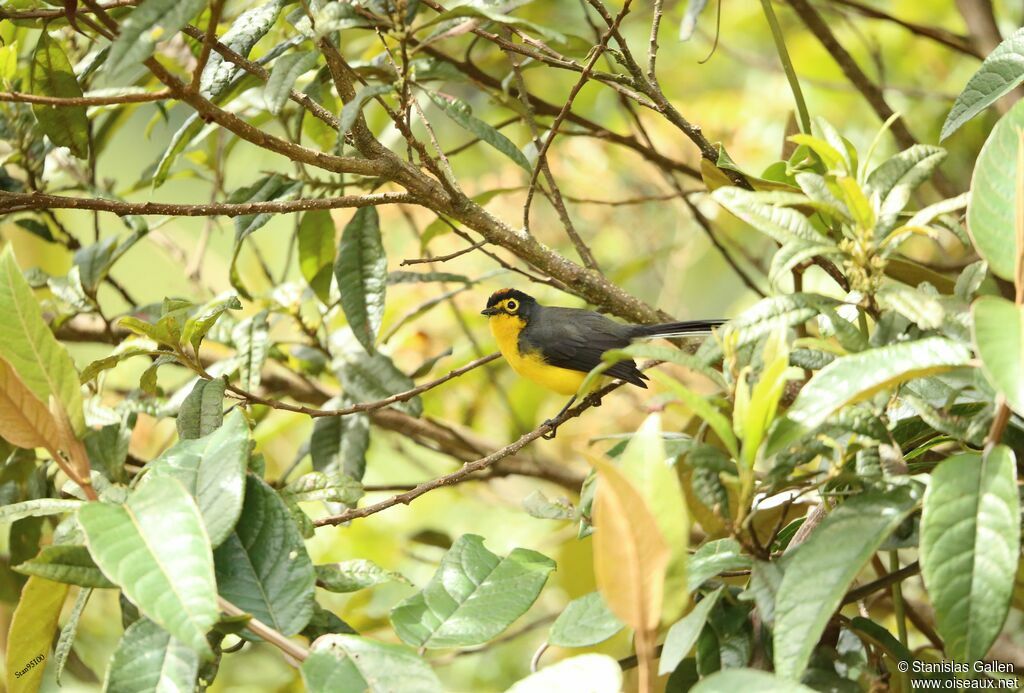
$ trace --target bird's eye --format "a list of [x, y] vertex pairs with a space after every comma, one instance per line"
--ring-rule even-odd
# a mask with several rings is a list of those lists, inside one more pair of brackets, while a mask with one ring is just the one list
[[512, 299], [512, 300], [507, 301], [506, 306], [507, 310], [514, 313], [518, 308], [518, 304], [516, 300]]

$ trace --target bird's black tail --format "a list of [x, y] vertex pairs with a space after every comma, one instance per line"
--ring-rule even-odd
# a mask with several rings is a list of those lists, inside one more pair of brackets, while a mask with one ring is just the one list
[[668, 323], [653, 325], [645, 325], [635, 326], [631, 337], [636, 338], [671, 338], [699, 334], [709, 334], [713, 328], [726, 324], [727, 320], [715, 319], [708, 319]]

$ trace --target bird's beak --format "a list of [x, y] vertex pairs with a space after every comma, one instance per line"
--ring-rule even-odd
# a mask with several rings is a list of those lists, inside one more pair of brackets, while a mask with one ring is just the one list
[[488, 307], [481, 311], [481, 315], [490, 316], [497, 314], [501, 312], [497, 307]]

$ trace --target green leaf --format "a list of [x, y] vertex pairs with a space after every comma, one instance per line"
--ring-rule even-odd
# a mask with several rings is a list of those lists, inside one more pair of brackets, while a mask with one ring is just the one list
[[189, 20], [203, 9], [206, 4], [205, 0], [145, 0], [121, 22], [119, 35], [112, 44], [103, 70], [109, 70], [111, 78], [116, 79], [123, 76], [133, 68], [151, 56], [157, 43], [170, 38], [184, 27]]
[[160, 187], [166, 180], [172, 166], [180, 153], [184, 151], [205, 126], [205, 122], [200, 118], [199, 113], [193, 113], [185, 119], [169, 140], [167, 147], [162, 154], [152, 175], [152, 182], [153, 188]]
[[995, 125], [978, 155], [971, 184], [971, 197], [968, 204], [967, 223], [968, 231], [978, 253], [987, 261], [992, 272], [1003, 279], [1013, 282], [1017, 253], [1015, 231], [1015, 218], [1018, 172], [1017, 168], [1018, 134], [1024, 126], [1024, 100], [1017, 102]]
[[167, 477], [175, 478], [196, 500], [213, 547], [219, 546], [232, 531], [242, 511], [245, 483], [244, 479], [250, 452], [249, 428], [244, 415], [237, 408], [225, 419], [223, 424], [203, 437], [181, 440], [148, 465], [149, 472], [142, 482], [142, 487]]
[[367, 103], [377, 97], [388, 94], [394, 91], [394, 87], [388, 83], [361, 87], [355, 94], [352, 100], [344, 105], [339, 120], [339, 133], [344, 134], [349, 132]]
[[867, 492], [849, 499], [829, 514], [804, 543], [795, 549], [789, 559], [776, 597], [774, 640], [774, 669], [781, 677], [798, 680], [804, 671], [812, 652], [827, 624], [856, 576], [883, 542], [914, 508], [917, 494], [912, 488], [902, 487], [887, 493]]
[[81, 616], [92, 592], [92, 588], [86, 588], [79, 591], [72, 609], [65, 624], [61, 629], [59, 637], [54, 649], [54, 656], [55, 678], [57, 685], [61, 685], [62, 675], [68, 658], [71, 653]]
[[687, 0], [686, 8], [680, 23], [679, 32], [679, 41], [688, 41], [692, 36], [696, 29], [699, 16], [708, 4], [708, 0]]
[[74, 253], [73, 260], [74, 265], [78, 268], [81, 284], [86, 293], [94, 295], [99, 285], [107, 274], [113, 262], [119, 239], [115, 236], [109, 236], [96, 243], [81, 248]]
[[428, 664], [407, 647], [378, 642], [355, 635], [326, 635], [317, 640], [310, 655], [303, 663], [301, 669], [303, 680], [310, 693], [336, 693], [342, 691], [363, 691], [367, 693], [441, 693], [443, 689], [440, 682]]
[[37, 556], [14, 567], [17, 572], [27, 575], [33, 575], [57, 582], [85, 587], [110, 588], [117, 586], [106, 578], [96, 565], [85, 546], [77, 545], [50, 545], [42, 549]]
[[223, 402], [226, 383], [223, 379], [208, 380], [200, 378], [196, 382], [188, 396], [182, 402], [176, 421], [179, 438], [183, 440], [194, 439], [205, 436], [217, 429], [223, 423]]
[[408, 580], [399, 573], [384, 569], [372, 561], [364, 559], [355, 559], [332, 564], [324, 564], [315, 566], [318, 586], [333, 592], [345, 593], [352, 592], [388, 582], [397, 581], [409, 584]]
[[42, 681], [45, 668], [44, 662], [49, 652], [68, 589], [67, 585], [52, 582], [34, 575], [25, 583], [15, 608], [7, 638], [6, 661], [6, 678], [7, 690], [13, 693], [29, 692], [38, 690]]
[[838, 358], [820, 371], [802, 388], [796, 400], [786, 414], [787, 420], [795, 425], [776, 428], [769, 442], [769, 451], [777, 450], [800, 435], [822, 424], [835, 412], [849, 404], [869, 398], [876, 393], [910, 380], [947, 371], [967, 364], [971, 356], [970, 352], [965, 346], [941, 337], [929, 337], [924, 339], [880, 347]]
[[964, 124], [1024, 81], [1024, 29], [1020, 29], [999, 44], [986, 58], [979, 69], [971, 78], [954, 103], [943, 125], [940, 136], [940, 141], [946, 139]]
[[911, 195], [932, 173], [946, 157], [946, 150], [936, 146], [917, 144], [895, 155], [879, 166], [870, 174], [865, 183], [864, 192], [871, 197], [879, 217], [875, 231], [875, 238], [880, 239], [896, 226], [898, 215], [908, 203]]
[[9, 243], [0, 254], [0, 315], [4, 315], [4, 329], [0, 331], [0, 357], [12, 367], [22, 381], [42, 403], [48, 403], [52, 393], [67, 413], [74, 432], [80, 435], [86, 431], [78, 373], [66, 348], [57, 341], [44, 320], [38, 303], [16, 262], [11, 246]]
[[787, 680], [768, 672], [744, 668], [738, 668], [718, 671], [700, 680], [697, 685], [690, 689], [691, 693], [734, 693], [738, 691], [756, 691], [760, 693], [813, 693], [813, 689], [796, 682]]
[[295, 53], [288, 53], [280, 57], [274, 64], [264, 91], [268, 110], [275, 116], [280, 114], [288, 100], [293, 86], [300, 76], [315, 67], [319, 56], [314, 52], [299, 52]]
[[658, 675], [664, 675], [674, 671], [695, 645], [699, 636], [705, 625], [712, 609], [718, 601], [724, 587], [720, 587], [713, 592], [704, 597], [687, 615], [671, 626], [666, 635], [659, 662]]
[[1020, 512], [1014, 452], [1004, 445], [998, 445], [984, 456], [974, 453], [956, 455], [941, 462], [934, 470], [925, 496], [921, 528], [920, 561], [926, 589], [935, 612], [937, 629], [945, 645], [945, 653], [956, 661], [978, 661], [984, 657], [1001, 630], [1009, 609], [1020, 552]]
[[[64, 98], [81, 98], [83, 94], [69, 60], [57, 42], [51, 39], [44, 27], [32, 56], [30, 75], [32, 93]], [[89, 154], [89, 123], [85, 106], [65, 106], [33, 105], [33, 111], [43, 131], [55, 145], [69, 148], [72, 154], [80, 159], [87, 159]]]
[[812, 242], [821, 242], [824, 238], [799, 211], [771, 203], [773, 192], [753, 192], [734, 187], [723, 187], [713, 192], [710, 196], [732, 214], [762, 233], [781, 243], [785, 243], [797, 239]]
[[249, 392], [253, 392], [258, 388], [261, 381], [261, 374], [270, 348], [268, 315], [267, 311], [263, 310], [251, 317], [239, 323], [232, 332], [232, 339], [238, 352], [239, 368], [239, 387]]
[[708, 424], [726, 447], [731, 456], [735, 458], [739, 456], [738, 443], [728, 418], [706, 398], [698, 394], [673, 378], [665, 377], [655, 374], [655, 379], [665, 384], [672, 390], [672, 394], [676, 397], [696, 415]]
[[353, 333], [369, 354], [374, 354], [374, 345], [383, 317], [387, 279], [387, 260], [381, 237], [377, 210], [373, 207], [364, 207], [357, 210], [343, 232], [334, 269], [341, 298], [341, 304]]
[[[240, 15], [225, 34], [220, 37], [220, 42], [244, 57], [248, 57], [251, 50], [262, 37], [266, 35], [274, 24], [281, 9], [285, 5], [285, 0], [273, 0], [248, 10]], [[241, 68], [226, 60], [218, 53], [214, 51], [210, 55], [200, 79], [200, 94], [207, 98], [216, 98], [228, 87], [232, 79]]]
[[166, 323], [162, 324], [161, 323], [153, 324], [132, 316], [123, 316], [117, 320], [117, 326], [128, 330], [136, 334], [161, 344], [173, 347], [178, 346], [178, 339], [169, 330]]
[[[390, 358], [380, 353], [369, 355], [361, 355], [346, 362], [340, 367], [339, 376], [346, 395], [357, 402], [371, 402], [387, 398], [395, 394], [410, 390], [414, 387], [413, 381], [396, 367]], [[416, 417], [422, 414], [422, 400], [417, 396], [408, 400], [390, 405], [399, 410]]]
[[589, 653], [568, 658], [546, 667], [515, 683], [506, 693], [552, 693], [556, 691], [585, 691], [589, 693], [619, 693], [623, 690], [623, 674], [619, 663], [613, 658], [605, 654]]
[[298, 529], [291, 519], [284, 501], [263, 481], [250, 474], [246, 484], [245, 504], [234, 531], [215, 551], [217, 582], [222, 596], [266, 624], [286, 635], [296, 634], [304, 628], [312, 616], [315, 580], [315, 572]]
[[243, 308], [237, 296], [228, 295], [213, 300], [198, 310], [194, 316], [188, 318], [182, 332], [182, 339], [190, 344], [197, 355], [202, 342], [210, 330], [221, 316], [229, 310], [237, 310]]
[[982, 363], [982, 368], [987, 378], [1006, 399], [1010, 407], [1019, 414], [1024, 415], [1024, 308], [998, 296], [982, 296], [975, 301], [971, 310], [974, 341]]
[[304, 213], [297, 233], [300, 271], [317, 297], [327, 306], [330, 302], [330, 292], [333, 266], [335, 258], [335, 225], [328, 210], [314, 210]]
[[698, 548], [690, 560], [688, 580], [688, 590], [693, 593], [707, 580], [723, 572], [735, 570], [743, 570], [751, 568], [751, 560], [749, 556], [743, 554], [741, 546], [735, 539], [727, 538], [707, 542]]
[[449, 98], [431, 91], [427, 93], [431, 100], [450, 118], [457, 124], [509, 158], [526, 171], [532, 174], [533, 168], [529, 161], [526, 157], [511, 140], [493, 127], [472, 115], [472, 110], [468, 104], [461, 100], [453, 97]]
[[71, 499], [41, 498], [0, 506], [0, 523], [13, 522], [26, 517], [39, 517], [76, 511], [82, 504], [82, 501]]
[[216, 601], [217, 587], [214, 576], [212, 554], [200, 511], [184, 487], [174, 479], [166, 478], [151, 481], [133, 492], [124, 505], [98, 502], [87, 503], [78, 510], [78, 517], [93, 559], [107, 577], [122, 588], [125, 595], [142, 612], [195, 651], [205, 655], [211, 654], [205, 635], [219, 617]]
[[[271, 174], [260, 179], [248, 186], [234, 191], [229, 197], [231, 203], [249, 203], [291, 199], [301, 190], [302, 181], [294, 181], [277, 174]], [[251, 299], [250, 294], [237, 270], [237, 262], [243, 243], [246, 238], [269, 222], [274, 214], [265, 212], [261, 213], [240, 215], [234, 219], [235, 238], [232, 255], [229, 265], [229, 278], [232, 286], [243, 298]]]
[[392, 609], [391, 620], [399, 637], [410, 645], [429, 648], [460, 647], [482, 644], [495, 637], [503, 631], [532, 605], [555, 565], [552, 560], [534, 551], [516, 548], [504, 559], [492, 553], [483, 546], [483, 537], [467, 533], [458, 539], [444, 557], [438, 570], [424, 590], [405, 600]]
[[772, 257], [769, 273], [769, 282], [774, 286], [779, 286], [784, 277], [788, 276], [793, 268], [816, 257], [822, 257], [833, 260], [841, 259], [842, 253], [836, 245], [829, 242], [813, 243], [800, 239], [794, 239], [785, 243]]
[[561, 647], [588, 647], [604, 641], [621, 631], [624, 625], [608, 608], [599, 592], [594, 591], [571, 601], [559, 615], [552, 626], [548, 639], [549, 644]]
[[[340, 472], [357, 481], [362, 480], [366, 466], [366, 454], [370, 440], [370, 422], [368, 413], [356, 413], [351, 415], [341, 416], [319, 417], [314, 420], [310, 446], [311, 459], [314, 470], [324, 472]], [[348, 399], [331, 399], [326, 406], [337, 406], [344, 407], [351, 403]]]
[[200, 662], [196, 652], [177, 640], [151, 620], [143, 618], [130, 625], [125, 631], [111, 659], [104, 689], [107, 693], [134, 693], [138, 691], [187, 691], [195, 689]]
[[328, 473], [316, 471], [303, 475], [286, 486], [281, 490], [281, 494], [288, 500], [295, 502], [322, 501], [343, 503], [353, 507], [363, 494], [363, 486], [357, 481], [336, 470]]

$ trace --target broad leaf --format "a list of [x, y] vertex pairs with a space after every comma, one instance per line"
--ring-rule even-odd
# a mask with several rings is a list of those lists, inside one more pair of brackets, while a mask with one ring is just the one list
[[337, 470], [326, 472], [313, 471], [300, 477], [281, 489], [281, 493], [286, 499], [294, 502], [311, 501], [320, 501], [342, 503], [353, 507], [363, 494], [363, 488], [361, 483]]
[[214, 576], [212, 554], [200, 511], [184, 487], [174, 479], [164, 477], [150, 482], [133, 492], [124, 505], [94, 502], [82, 506], [78, 512], [78, 519], [85, 533], [90, 552], [97, 565], [110, 580], [121, 587], [126, 597], [146, 615], [200, 654], [210, 654], [205, 634], [219, 617], [216, 601], [217, 587]]
[[[292, 181], [285, 177], [277, 174], [271, 174], [260, 179], [248, 186], [234, 191], [229, 197], [229, 203], [245, 203], [275, 201], [291, 199], [298, 194], [302, 186], [302, 181]], [[251, 299], [251, 296], [237, 269], [237, 262], [244, 240], [268, 223], [274, 215], [268, 212], [240, 215], [234, 219], [235, 240], [228, 273], [232, 287], [244, 298]]]
[[902, 487], [888, 493], [867, 492], [849, 499], [829, 514], [826, 518], [793, 553], [788, 562], [776, 598], [774, 640], [774, 667], [779, 676], [798, 681], [823, 631], [856, 576], [883, 542], [914, 508], [917, 494], [912, 488]]
[[442, 686], [430, 666], [407, 647], [379, 642], [353, 635], [326, 635], [317, 640], [310, 655], [303, 663], [301, 669], [303, 680], [310, 693], [336, 693], [340, 691], [364, 691], [368, 693], [442, 693]]
[[604, 641], [621, 631], [624, 625], [608, 608], [599, 592], [592, 592], [570, 602], [560, 614], [552, 626], [548, 639], [549, 644], [561, 647], [587, 647]]
[[1014, 453], [1001, 444], [984, 456], [974, 453], [960, 454], [940, 462], [932, 473], [931, 482], [925, 495], [921, 529], [921, 566], [926, 588], [935, 613], [937, 629], [943, 640], [947, 655], [957, 661], [977, 661], [983, 658], [1002, 629], [1010, 604], [1020, 552], [1020, 513]]
[[15, 446], [28, 449], [41, 447], [48, 448], [56, 448], [58, 439], [57, 423], [50, 411], [26, 386], [6, 361], [0, 358], [0, 436]]
[[987, 378], [1005, 397], [1011, 408], [1019, 414], [1024, 415], [1024, 309], [1003, 298], [995, 296], [983, 296], [976, 300], [972, 307], [972, 325], [975, 344], [982, 363], [982, 368]]
[[137, 7], [121, 22], [119, 35], [112, 45], [104, 67], [116, 79], [128, 73], [131, 69], [151, 56], [157, 43], [173, 36], [194, 16], [200, 12], [206, 4], [206, 0], [146, 0]]
[[300, 76], [314, 67], [317, 62], [318, 54], [314, 52], [299, 52], [295, 53], [288, 53], [280, 57], [274, 64], [265, 88], [265, 97], [268, 110], [275, 116], [280, 114], [288, 100], [294, 84]]
[[226, 382], [222, 379], [208, 380], [200, 378], [196, 382], [188, 396], [182, 402], [176, 421], [179, 438], [183, 440], [199, 438], [207, 435], [219, 427], [223, 421], [223, 401]]
[[317, 297], [327, 306], [330, 302], [330, 292], [333, 266], [335, 258], [335, 225], [328, 210], [313, 210], [304, 214], [300, 223], [297, 235], [300, 271]]
[[663, 599], [664, 578], [670, 557], [670, 551], [653, 514], [643, 497], [615, 465], [600, 459], [593, 459], [598, 475], [597, 488], [593, 506], [594, 538], [594, 569], [597, 586], [610, 609], [621, 621], [637, 631], [651, 633], [659, 622]]
[[797, 210], [773, 204], [772, 192], [753, 192], [734, 187], [726, 187], [713, 191], [712, 198], [735, 216], [780, 243], [784, 243], [798, 239], [811, 242], [819, 242], [825, 239], [811, 224], [807, 218]]
[[6, 678], [7, 690], [12, 692], [37, 691], [42, 681], [45, 665], [69, 586], [34, 576], [29, 578], [23, 587], [14, 612], [7, 638], [6, 663]]
[[816, 374], [801, 390], [796, 400], [786, 414], [790, 426], [776, 427], [769, 448], [776, 450], [799, 436], [823, 423], [835, 412], [849, 404], [869, 398], [876, 393], [913, 379], [947, 371], [956, 367], [966, 365], [972, 355], [965, 346], [941, 337], [929, 337], [917, 341], [898, 343], [846, 356], [835, 360]]
[[940, 136], [940, 142], [950, 136], [966, 122], [974, 117], [1001, 97], [1011, 91], [1024, 80], [1024, 29], [1020, 29], [1003, 41], [987, 56], [979, 69], [971, 78], [954, 103], [943, 125]]
[[398, 604], [391, 612], [391, 620], [399, 637], [410, 645], [429, 648], [462, 647], [485, 643], [503, 631], [532, 605], [555, 565], [550, 559], [534, 551], [518, 548], [502, 559], [484, 548], [482, 536], [467, 534], [459, 538], [445, 555], [437, 572], [423, 590]]
[[[30, 76], [32, 92], [41, 95], [64, 98], [81, 98], [83, 94], [71, 65], [59, 43], [50, 37], [44, 27], [32, 56]], [[80, 159], [86, 159], [89, 154], [89, 124], [85, 106], [65, 106], [33, 105], [33, 111], [43, 131], [55, 145], [69, 148], [72, 154]]]
[[0, 358], [4, 359], [33, 394], [43, 403], [48, 403], [51, 394], [55, 396], [66, 412], [76, 434], [84, 433], [85, 427], [78, 373], [66, 348], [58, 342], [43, 319], [39, 306], [15, 259], [10, 244], [0, 254], [0, 315], [4, 315], [4, 329], [0, 331]]
[[968, 205], [967, 224], [969, 233], [977, 251], [988, 263], [992, 273], [1013, 282], [1017, 252], [1015, 234], [1015, 200], [1018, 194], [1018, 156], [1019, 132], [1024, 126], [1024, 101], [1019, 101], [995, 125], [978, 155], [971, 184], [971, 197]]
[[55, 679], [58, 685], [61, 685], [62, 676], [67, 660], [71, 653], [81, 616], [92, 593], [92, 589], [86, 588], [79, 591], [72, 609], [65, 624], [61, 629], [59, 637], [54, 649], [54, 655]]
[[936, 146], [917, 144], [895, 155], [875, 169], [869, 176], [863, 189], [871, 198], [878, 215], [878, 220], [875, 230], [875, 239], [881, 239], [896, 226], [898, 215], [908, 203], [911, 195], [932, 173], [946, 157], [946, 150]]
[[234, 531], [215, 551], [217, 582], [222, 596], [268, 625], [286, 635], [296, 634], [304, 628], [312, 615], [315, 579], [315, 572], [298, 529], [292, 521], [284, 503], [266, 483], [250, 474], [246, 483], [245, 504]]
[[698, 548], [690, 560], [690, 572], [688, 578], [688, 589], [692, 592], [700, 588], [705, 581], [722, 573], [728, 571], [749, 569], [751, 565], [751, 558], [744, 554], [738, 541], [731, 538], [725, 538], [707, 542]]
[[142, 482], [144, 486], [167, 477], [174, 477], [195, 498], [213, 547], [219, 546], [231, 532], [240, 516], [245, 492], [245, 475], [249, 459], [250, 445], [249, 429], [244, 415], [237, 408], [225, 419], [223, 424], [204, 437], [181, 440], [148, 465], [150, 471]]
[[182, 340], [189, 343], [197, 355], [204, 338], [220, 317], [229, 310], [238, 310], [242, 307], [238, 297], [230, 294], [213, 300], [197, 310], [196, 314], [187, 320], [182, 331]]
[[506, 693], [551, 693], [557, 691], [585, 691], [589, 693], [619, 693], [623, 690], [623, 673], [619, 664], [614, 658], [604, 654], [589, 653], [567, 658], [540, 670], [514, 684]]
[[387, 279], [387, 260], [380, 233], [378, 213], [374, 207], [364, 207], [357, 210], [343, 232], [334, 269], [341, 298], [341, 304], [353, 333], [369, 354], [373, 354], [375, 350], [374, 344], [381, 325], [384, 310]]
[[391, 84], [365, 85], [355, 93], [354, 98], [344, 105], [339, 120], [339, 132], [343, 134], [349, 132], [367, 103], [374, 98], [393, 92], [394, 88]]
[[27, 575], [34, 575], [56, 582], [94, 588], [111, 588], [116, 586], [106, 578], [96, 565], [85, 546], [77, 545], [51, 545], [43, 548], [37, 556], [14, 567], [17, 572]]
[[108, 693], [134, 693], [138, 691], [187, 691], [195, 689], [200, 661], [196, 652], [175, 639], [151, 620], [143, 618], [134, 623], [126, 629], [111, 659], [104, 690]]
[[718, 601], [724, 587], [720, 587], [713, 592], [704, 597], [686, 616], [671, 626], [667, 633], [660, 658], [658, 671], [659, 675], [671, 673], [689, 653], [696, 643], [698, 638], [706, 623], [712, 609]]

